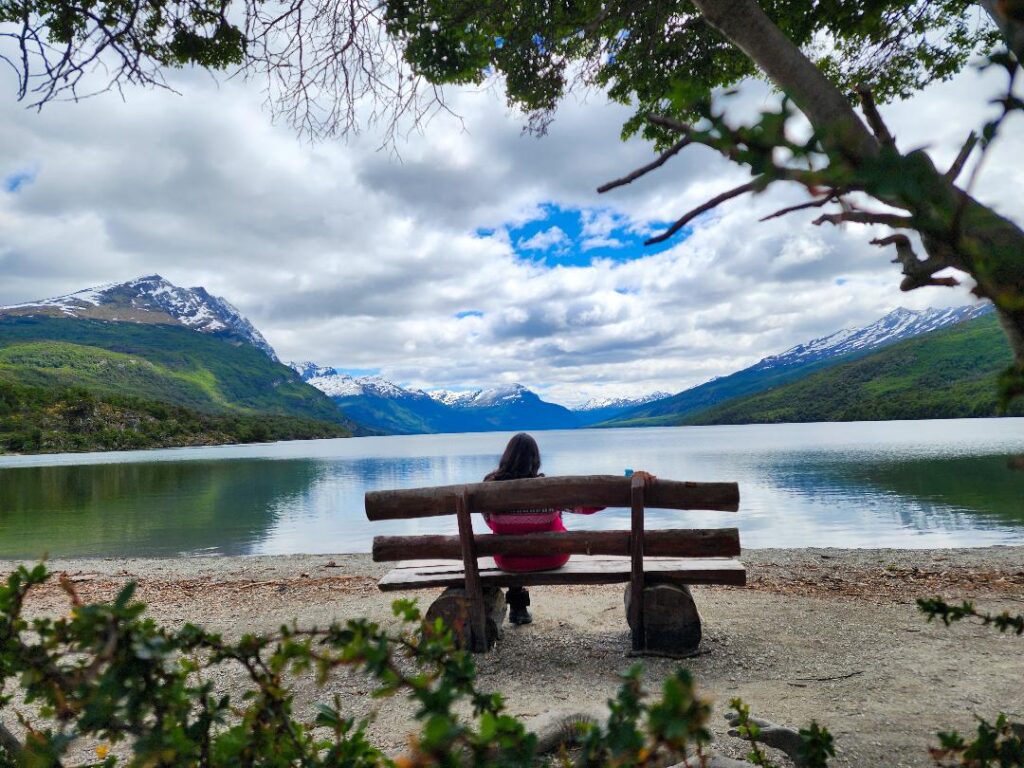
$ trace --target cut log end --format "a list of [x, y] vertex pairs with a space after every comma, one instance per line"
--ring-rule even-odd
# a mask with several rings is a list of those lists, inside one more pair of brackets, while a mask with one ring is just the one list
[[505, 596], [501, 589], [494, 587], [484, 587], [483, 592], [486, 626], [486, 636], [483, 643], [474, 643], [470, 607], [470, 600], [464, 588], [458, 587], [449, 587], [431, 604], [425, 615], [425, 622], [432, 623], [439, 618], [452, 631], [456, 645], [459, 649], [470, 650], [477, 648], [488, 650], [502, 637], [506, 608]]
[[[657, 584], [645, 588], [643, 592], [643, 633], [644, 647], [636, 652], [677, 657], [684, 657], [697, 653], [702, 635], [701, 620], [688, 586], [675, 584]], [[634, 615], [631, 611], [631, 592], [628, 584], [625, 590], [626, 615], [628, 619]], [[636, 635], [637, 629], [630, 619], [630, 630]]]

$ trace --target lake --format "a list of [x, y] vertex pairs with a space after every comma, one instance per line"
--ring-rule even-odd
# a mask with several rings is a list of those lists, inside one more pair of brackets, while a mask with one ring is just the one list
[[[374, 534], [456, 532], [454, 517], [368, 524], [363, 511], [363, 494], [368, 490], [477, 481], [495, 465], [509, 432], [359, 438], [131, 452], [0, 457], [0, 557], [149, 556], [367, 552]], [[741, 497], [739, 514], [649, 510], [647, 527], [739, 526], [744, 547], [883, 547], [924, 548], [1024, 543], [1024, 472], [1007, 469], [1007, 457], [1024, 451], [1024, 419], [965, 420], [726, 426], [536, 432], [547, 474], [622, 474], [625, 468], [645, 469], [668, 479], [739, 482]], [[587, 518], [566, 517], [569, 528], [629, 528], [628, 510], [608, 510]]]

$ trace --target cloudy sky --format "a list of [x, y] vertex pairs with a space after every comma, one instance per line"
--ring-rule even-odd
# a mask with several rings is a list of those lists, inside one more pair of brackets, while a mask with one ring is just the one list
[[[396, 147], [401, 157], [377, 150], [381, 137], [369, 133], [346, 141], [302, 142], [287, 126], [275, 126], [263, 109], [259, 83], [220, 82], [193, 72], [174, 81], [182, 94], [139, 90], [29, 112], [14, 102], [14, 82], [0, 75], [0, 148], [0, 304], [27, 301], [157, 272], [178, 285], [201, 285], [233, 302], [259, 327], [284, 360], [311, 360], [426, 388], [457, 388], [519, 382], [567, 405], [592, 396], [681, 390], [813, 337], [872, 321], [894, 308], [960, 305], [972, 301], [967, 291], [934, 288], [901, 295], [890, 253], [869, 246], [869, 227], [815, 228], [810, 213], [758, 224], [757, 218], [802, 198], [798, 190], [777, 189], [727, 204], [660, 250], [642, 247], [644, 236], [745, 176], [702, 148], [688, 149], [655, 174], [602, 197], [594, 188], [651, 159], [651, 148], [643, 141], [620, 142], [619, 129], [628, 112], [597, 94], [565, 103], [546, 139], [523, 136], [521, 116], [509, 112], [497, 90], [452, 92], [450, 101], [462, 120], [440, 116]], [[928, 145], [941, 163], [949, 162], [969, 130], [981, 125], [1000, 81], [971, 72], [885, 111], [903, 148]], [[1024, 221], [1024, 146], [1016, 123], [990, 154], [975, 193], [1004, 213]], [[743, 96], [747, 109], [769, 104], [770, 95], [752, 85]]]

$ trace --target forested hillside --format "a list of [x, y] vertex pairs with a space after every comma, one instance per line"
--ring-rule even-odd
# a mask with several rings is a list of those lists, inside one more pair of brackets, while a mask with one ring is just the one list
[[339, 424], [285, 415], [237, 413], [214, 413], [127, 396], [97, 395], [85, 389], [51, 389], [23, 386], [0, 380], [0, 452], [35, 453], [137, 449], [350, 436], [349, 430]]
[[48, 317], [4, 317], [0, 319], [0, 447], [9, 450], [61, 450], [191, 444], [348, 435], [353, 427], [328, 397], [303, 382], [296, 373], [249, 344], [231, 344], [209, 335], [176, 326]]

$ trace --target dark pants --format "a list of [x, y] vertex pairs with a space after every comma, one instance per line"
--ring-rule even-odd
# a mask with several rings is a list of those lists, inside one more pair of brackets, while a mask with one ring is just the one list
[[506, 600], [511, 610], [519, 610], [524, 609], [531, 604], [529, 594], [526, 588], [519, 586], [508, 587], [506, 595]]

